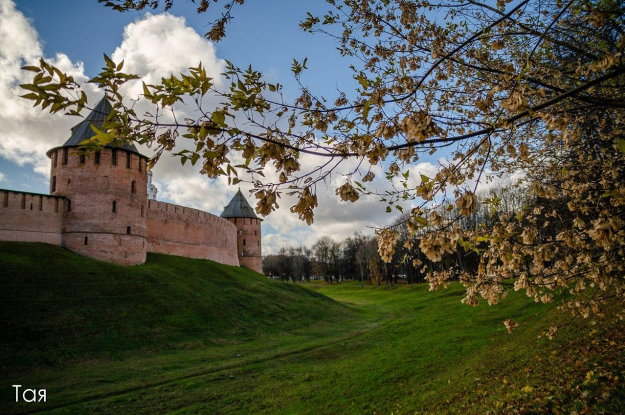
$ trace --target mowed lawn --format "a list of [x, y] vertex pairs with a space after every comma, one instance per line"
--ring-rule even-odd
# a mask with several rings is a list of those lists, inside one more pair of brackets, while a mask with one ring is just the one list
[[[144, 414], [164, 413], [197, 414], [234, 413], [304, 414], [525, 413], [619, 413], [625, 401], [623, 389], [623, 336], [620, 323], [591, 326], [586, 322], [572, 322], [551, 342], [540, 335], [547, 326], [567, 321], [550, 305], [540, 305], [516, 292], [495, 306], [470, 307], [461, 303], [463, 288], [459, 284], [431, 293], [426, 285], [389, 287], [346, 283], [331, 285], [316, 283], [299, 285], [268, 280], [251, 272], [204, 261], [152, 255], [145, 266], [124, 268], [89, 260], [46, 245], [0, 244], [0, 258], [10, 267], [1, 270], [2, 282], [11, 289], [3, 291], [0, 308], [4, 320], [10, 323], [2, 338], [2, 398], [0, 413], [47, 412], [61, 414], [91, 413]], [[14, 403], [12, 384], [17, 383], [31, 388], [47, 388], [47, 403]], [[521, 326], [508, 335], [502, 321], [512, 316]]]

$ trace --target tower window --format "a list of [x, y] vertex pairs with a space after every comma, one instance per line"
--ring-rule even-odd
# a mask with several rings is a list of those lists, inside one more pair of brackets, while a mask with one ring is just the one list
[[100, 156], [101, 152], [99, 151], [97, 151], [94, 156], [94, 163], [96, 164], [100, 164]]
[[67, 148], [63, 148], [62, 159], [62, 164], [66, 165], [68, 162], [68, 150]]
[[55, 192], [56, 190], [56, 176], [53, 176], [52, 179], [52, 185], [51, 183], [52, 192]]
[[242, 223], [245, 224], [245, 218], [242, 218]]
[[245, 251], [242, 251], [242, 252], [241, 256], [244, 257], [245, 255]]
[[254, 233], [255, 237], [257, 234], [257, 230], [255, 230]]
[[117, 203], [118, 202], [114, 201], [112, 203], [112, 212], [115, 213], [117, 212]]
[[53, 157], [53, 167], [57, 167], [58, 159], [58, 151], [55, 151]]
[[144, 207], [145, 206], [141, 205], [141, 216], [143, 219], [144, 215]]
[[260, 247], [260, 241], [258, 241], [257, 244], [258, 247]]
[[71, 200], [67, 200], [67, 205], [66, 203], [67, 208], [67, 212], [70, 212], [71, 210]]
[[112, 166], [116, 166], [117, 164], [117, 153], [116, 149], [113, 149], [112, 152], [112, 158], [111, 162]]
[[131, 193], [134, 194], [136, 193], [136, 181], [133, 180], [131, 183]]
[[84, 245], [88, 245], [88, 238], [89, 237], [85, 236], [84, 241]]
[[80, 160], [80, 164], [85, 164], [85, 158], [86, 158], [85, 154], [80, 154], [79, 158]]
[[126, 164], [126, 168], [130, 169], [131, 167], [131, 153], [129, 152], [127, 152]]
[[126, 231], [126, 232], [129, 236], [131, 233], [131, 227], [129, 226], [127, 226]]
[[247, 245], [246, 244], [246, 240], [244, 238], [243, 240], [243, 246]]

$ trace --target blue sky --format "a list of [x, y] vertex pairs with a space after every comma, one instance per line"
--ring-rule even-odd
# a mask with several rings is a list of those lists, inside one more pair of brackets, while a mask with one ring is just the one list
[[[228, 27], [226, 39], [214, 45], [202, 38], [213, 18], [207, 14], [197, 15], [193, 3], [182, 0], [166, 15], [144, 12], [119, 13], [104, 7], [93, 0], [42, 1], [38, 0], [0, 0], [0, 130], [0, 188], [47, 193], [49, 161], [43, 156], [46, 150], [64, 142], [76, 120], [61, 116], [53, 117], [29, 108], [17, 96], [20, 92], [17, 85], [28, 80], [18, 68], [43, 56], [84, 82], [97, 74], [103, 65], [102, 53], [125, 60], [127, 71], [133, 68], [145, 79], [154, 82], [173, 71], [178, 72], [201, 61], [218, 77], [225, 59], [241, 67], [251, 65], [265, 74], [267, 79], [285, 85], [285, 98], [290, 101], [299, 94], [290, 70], [293, 58], [300, 60], [308, 58], [308, 70], [301, 79], [311, 90], [332, 100], [336, 97], [336, 89], [351, 90], [356, 84], [349, 69], [350, 61], [340, 57], [333, 40], [322, 35], [304, 33], [298, 26], [308, 10], [319, 16], [327, 9], [326, 1], [248, 0], [245, 5], [234, 9], [234, 19]], [[383, 226], [395, 219], [385, 212], [385, 206], [372, 197], [361, 199], [358, 203], [340, 202], [334, 192], [344, 179], [335, 174], [326, 189], [322, 186], [317, 189], [319, 200], [315, 224], [307, 226], [288, 211], [292, 201], [282, 200], [280, 209], [265, 220], [263, 227], [265, 253], [271, 253], [283, 245], [311, 244], [320, 236], [331, 236], [339, 240], [357, 231], [371, 232], [370, 226]], [[219, 214], [237, 189], [218, 179], [210, 181], [188, 166], [181, 167], [179, 161], [169, 158], [160, 160], [154, 171], [155, 181], [160, 190], [159, 199], [202, 209]], [[435, 161], [421, 163], [414, 168], [430, 176], [436, 172]], [[93, 102], [102, 94], [89, 84], [84, 87]], [[302, 160], [309, 167], [314, 166], [315, 160]], [[212, 3], [213, 12], [222, 12]]]
[[[333, 40], [323, 36], [304, 33], [299, 27], [299, 22], [305, 18], [307, 10], [316, 15], [322, 15], [330, 7], [323, 1], [259, 0], [247, 2], [243, 7], [234, 7], [234, 18], [228, 26], [226, 38], [216, 44], [218, 56], [243, 67], [251, 64], [256, 69], [266, 74], [275, 74], [294, 96], [297, 91], [290, 70], [293, 58], [300, 60], [307, 58], [311, 76], [304, 78], [313, 90], [329, 96], [333, 94], [336, 85], [346, 86], [353, 84], [347, 60], [341, 59]], [[49, 56], [59, 52], [67, 54], [71, 60], [84, 62], [87, 75], [94, 76], [103, 65], [102, 53], [106, 53], [110, 56], [122, 40], [123, 30], [126, 25], [145, 16], [149, 11], [120, 13], [105, 7], [93, 0], [65, 0], [61, 2], [34, 0], [19, 0], [16, 7], [30, 19], [43, 41], [45, 55]], [[179, 0], [169, 12], [177, 16], [184, 16], [188, 25], [203, 35], [208, 29], [207, 25], [221, 10], [218, 4], [212, 4], [207, 13], [197, 14], [193, 3], [185, 0]]]

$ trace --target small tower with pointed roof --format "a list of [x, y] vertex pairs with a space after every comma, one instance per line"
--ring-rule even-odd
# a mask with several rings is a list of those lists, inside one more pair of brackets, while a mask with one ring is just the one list
[[91, 124], [100, 127], [113, 108], [105, 96], [84, 120], [71, 129], [71, 136], [62, 146], [51, 149], [46, 154], [51, 158], [50, 195], [65, 196], [65, 208], [62, 233], [62, 245], [74, 252], [98, 259], [125, 265], [135, 265], [145, 262], [147, 249], [146, 245], [147, 223], [147, 164], [148, 158], [140, 154], [134, 145], [107, 146], [97, 152], [89, 154], [81, 153], [78, 148], [82, 142], [94, 136]]
[[239, 190], [222, 212], [221, 217], [227, 219], [236, 225], [237, 229], [237, 245], [239, 261], [240, 265], [251, 269], [257, 272], [262, 273], [261, 219], [258, 218], [239, 188]]

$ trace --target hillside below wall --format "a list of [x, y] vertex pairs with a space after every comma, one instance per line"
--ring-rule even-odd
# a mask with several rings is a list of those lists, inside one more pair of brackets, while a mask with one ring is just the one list
[[237, 251], [237, 230], [235, 225], [226, 220], [214, 215], [198, 210], [149, 199], [147, 213], [147, 251], [157, 253], [212, 260], [227, 265], [239, 266]]
[[44, 195], [0, 189], [0, 241], [37, 242], [41, 242], [57, 245], [62, 244], [63, 218], [66, 207], [66, 201], [65, 197]]

